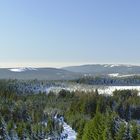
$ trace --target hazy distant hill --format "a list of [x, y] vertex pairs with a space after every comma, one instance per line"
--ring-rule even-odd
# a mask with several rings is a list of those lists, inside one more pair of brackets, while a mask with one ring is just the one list
[[91, 65], [87, 65], [77, 66], [65, 67], [60, 69], [52, 68], [8, 68], [1, 68], [0, 71], [0, 79], [24, 79], [26, 80], [30, 79], [49, 80], [70, 80], [79, 78], [85, 76], [91, 76], [89, 75], [96, 76], [103, 76], [118, 77], [139, 75], [140, 77], [140, 66], [126, 65], [122, 65], [104, 64], [102, 65], [98, 64], [95, 64]]
[[31, 79], [48, 80], [69, 80], [73, 79], [78, 78], [80, 74], [74, 73], [75, 72], [70, 72], [66, 70], [53, 68], [35, 68], [37, 69], [33, 68], [14, 68], [10, 69], [6, 68], [1, 68], [0, 71], [0, 79], [23, 79], [27, 80]]
[[108, 75], [112, 76], [127, 75], [125, 76], [130, 75], [140, 74], [140, 66], [126, 65], [121, 65], [105, 64], [94, 64], [92, 65], [84, 65], [78, 66], [64, 67], [63, 69], [73, 72], [78, 72], [84, 74], [100, 75]]

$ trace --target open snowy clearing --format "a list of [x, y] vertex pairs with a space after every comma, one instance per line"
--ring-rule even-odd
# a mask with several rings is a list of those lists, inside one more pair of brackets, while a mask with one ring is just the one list
[[98, 89], [99, 94], [107, 94], [111, 95], [115, 90], [138, 90], [138, 91], [140, 95], [140, 86], [110, 86], [108, 87], [103, 87]]
[[50, 93], [48, 92], [53, 91], [55, 93], [59, 93], [62, 89], [67, 90], [72, 92], [73, 91], [89, 92], [92, 92], [96, 90], [97, 89], [99, 94], [106, 94], [110, 95], [116, 90], [137, 90], [139, 93], [140, 95], [140, 86], [94, 86], [90, 85], [78, 84], [73, 85], [75, 84], [68, 84], [70, 85], [65, 85], [61, 87], [62, 86], [54, 87], [56, 86], [50, 87], [48, 89], [48, 87], [45, 89], [46, 93]]

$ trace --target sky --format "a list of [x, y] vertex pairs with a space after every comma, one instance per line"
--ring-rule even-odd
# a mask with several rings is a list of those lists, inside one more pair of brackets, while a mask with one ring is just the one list
[[136, 64], [140, 65], [140, 0], [0, 0], [0, 67], [60, 67], [73, 65], [105, 63], [118, 64]]

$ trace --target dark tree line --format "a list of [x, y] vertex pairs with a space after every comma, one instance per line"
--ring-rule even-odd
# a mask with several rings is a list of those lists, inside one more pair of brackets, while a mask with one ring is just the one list
[[75, 80], [75, 82], [80, 83], [81, 85], [81, 83], [93, 85], [106, 85], [108, 86], [111, 85], [109, 86], [113, 85], [111, 86], [116, 85], [121, 85], [119, 86], [125, 85], [127, 86], [132, 85], [139, 85], [140, 83], [140, 78], [139, 76], [127, 77], [92, 77], [90, 76], [88, 77], [89, 76], [85, 77]]

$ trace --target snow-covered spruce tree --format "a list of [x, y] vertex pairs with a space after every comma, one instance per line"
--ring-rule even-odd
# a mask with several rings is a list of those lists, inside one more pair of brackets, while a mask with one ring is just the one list
[[9, 134], [11, 139], [12, 140], [19, 140], [19, 138], [16, 131], [14, 130], [10, 130]]
[[126, 127], [126, 129], [122, 140], [133, 140], [132, 135], [130, 128], [130, 127], [129, 123]]
[[131, 117], [132, 115], [131, 110], [131, 106], [130, 105], [126, 105], [126, 110], [125, 108], [126, 112], [125, 115], [125, 119], [127, 122], [131, 121]]
[[117, 116], [118, 117], [114, 117], [113, 120], [111, 128], [112, 126], [111, 134], [112, 132], [112, 137], [116, 137], [114, 136], [118, 133], [120, 126], [121, 121], [119, 117]]
[[10, 140], [10, 138], [7, 131], [6, 124], [3, 118], [0, 116], [0, 140]]

